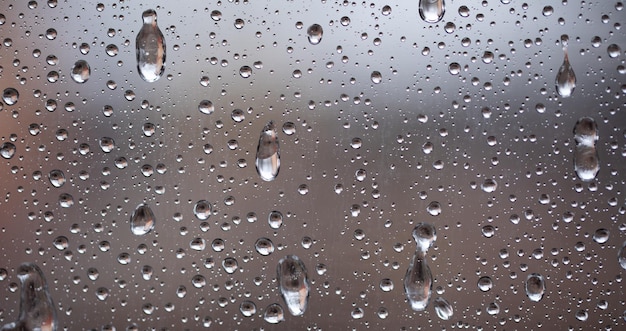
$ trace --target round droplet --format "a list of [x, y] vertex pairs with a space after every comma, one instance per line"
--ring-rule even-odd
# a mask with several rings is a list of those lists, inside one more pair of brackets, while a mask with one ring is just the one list
[[0, 156], [1, 156], [6, 159], [10, 159], [15, 155], [16, 151], [16, 147], [13, 143], [9, 142], [4, 142], [0, 147]]
[[389, 292], [393, 290], [394, 286], [394, 284], [392, 280], [388, 278], [383, 278], [385, 279], [382, 279], [379, 285], [382, 291], [385, 292]]
[[146, 204], [139, 204], [135, 209], [131, 215], [130, 224], [131, 232], [135, 235], [144, 235], [150, 232], [154, 228], [155, 224], [155, 217], [153, 212], [150, 207]]
[[208, 201], [204, 200], [199, 200], [195, 205], [193, 211], [195, 216], [200, 220], [204, 220], [208, 219], [211, 215], [212, 211], [212, 207], [210, 203]]
[[292, 122], [285, 122], [282, 127], [283, 132], [287, 135], [293, 135], [296, 131], [296, 125]]
[[439, 202], [435, 201], [432, 201], [427, 207], [427, 211], [430, 215], [435, 216], [437, 216], [441, 214], [442, 210], [441, 205]]
[[486, 292], [492, 289], [493, 285], [493, 281], [492, 281], [491, 277], [487, 276], [483, 276], [479, 278], [477, 285], [479, 289], [483, 292]]
[[50, 182], [53, 186], [58, 188], [63, 186], [66, 181], [64, 174], [61, 170], [55, 170], [57, 169], [50, 171], [49, 176], [49, 180]]
[[256, 314], [257, 308], [256, 310], [256, 306], [253, 301], [246, 300], [241, 302], [240, 307], [240, 311], [244, 317], [250, 317]]
[[364, 317], [364, 310], [358, 306], [351, 311], [351, 317], [354, 319], [360, 319]]
[[587, 320], [588, 318], [588, 312], [585, 310], [578, 310], [575, 314], [576, 319], [580, 320], [578, 321], [583, 321], [583, 322]]
[[74, 200], [72, 195], [65, 193], [64, 193], [59, 196], [59, 205], [63, 208], [69, 208], [73, 206], [74, 204]]
[[99, 142], [101, 149], [104, 153], [110, 153], [115, 147], [115, 142], [112, 138], [108, 137], [102, 137]]
[[313, 45], [316, 45], [320, 43], [322, 39], [323, 35], [323, 29], [321, 25], [317, 24], [313, 24], [307, 29], [307, 33], [309, 42]]
[[8, 105], [14, 105], [18, 102], [19, 98], [19, 93], [16, 89], [12, 88], [5, 88], [2, 97], [4, 102]]
[[194, 238], [189, 244], [191, 249], [197, 251], [203, 251], [205, 248], [205, 240], [202, 238]]
[[61, 251], [67, 249], [69, 246], [69, 241], [67, 237], [63, 236], [59, 236], [54, 239], [53, 244], [54, 245], [56, 249], [61, 250]]
[[602, 244], [606, 243], [608, 241], [610, 232], [606, 229], [604, 228], [600, 228], [596, 230], [593, 236], [593, 240], [597, 243]]
[[449, 72], [453, 75], [458, 75], [461, 71], [461, 67], [459, 63], [453, 62], [449, 64], [449, 69], [448, 67]]
[[268, 217], [268, 221], [269, 225], [272, 229], [277, 229], [281, 227], [283, 222], [283, 216], [281, 212], [279, 211], [271, 211]]
[[255, 248], [258, 253], [264, 256], [267, 256], [274, 252], [275, 248], [273, 242], [269, 239], [264, 237], [260, 237], [255, 243]]
[[80, 83], [80, 84], [84, 83], [89, 79], [91, 72], [91, 70], [89, 64], [84, 60], [77, 60], [71, 70], [71, 77], [76, 83]]
[[224, 270], [225, 271], [229, 274], [231, 274], [235, 272], [238, 268], [238, 261], [235, 259], [231, 257], [226, 257], [222, 262], [222, 266]]
[[199, 103], [198, 108], [198, 109], [201, 113], [209, 115], [213, 113], [214, 111], [214, 107], [211, 101], [207, 100], [203, 100]]
[[615, 58], [619, 57], [621, 53], [621, 49], [619, 45], [616, 44], [612, 44], [607, 47], [607, 50], [609, 57], [614, 58]]
[[490, 315], [497, 315], [500, 311], [500, 307], [496, 302], [492, 302], [488, 304], [486, 308], [486, 312]]
[[494, 179], [488, 178], [489, 179], [485, 179], [481, 185], [481, 188], [484, 192], [489, 193], [496, 191], [497, 187], [497, 183]]
[[491, 225], [485, 225], [482, 229], [482, 233], [484, 237], [489, 238], [493, 237], [495, 233], [495, 227]]
[[268, 306], [265, 310], [264, 315], [264, 320], [269, 323], [272, 324], [277, 324], [285, 320], [284, 315], [284, 311], [281, 305], [277, 304], [278, 303], [274, 303], [269, 305]]
[[247, 78], [251, 77], [252, 73], [252, 68], [248, 66], [242, 66], [239, 71], [241, 77], [246, 78]]
[[371, 74], [371, 80], [374, 84], [378, 84], [382, 82], [382, 74], [378, 71], [373, 71]]

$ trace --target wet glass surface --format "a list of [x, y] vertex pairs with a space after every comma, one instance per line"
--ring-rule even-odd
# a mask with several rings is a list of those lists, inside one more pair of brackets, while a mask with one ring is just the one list
[[0, 326], [8, 330], [27, 325], [47, 330], [317, 330], [543, 329], [552, 330], [625, 329], [626, 323], [623, 277], [626, 272], [626, 161], [625, 73], [626, 17], [622, 1], [524, 1], [274, 2], [240, 1], [74, 2], [44, 1], [0, 2]]

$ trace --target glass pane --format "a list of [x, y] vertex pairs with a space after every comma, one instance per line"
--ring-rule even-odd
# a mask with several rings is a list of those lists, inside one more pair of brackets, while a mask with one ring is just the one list
[[626, 268], [625, 231], [626, 116], [624, 112], [626, 35], [623, 3], [616, 1], [398, 1], [384, 2], [216, 1], [105, 2], [1, 1], [0, 6], [0, 89], [3, 93], [0, 115], [0, 299], [0, 323], [5, 329], [80, 330], [317, 330], [545, 329], [549, 330], [626, 329], [623, 277]]

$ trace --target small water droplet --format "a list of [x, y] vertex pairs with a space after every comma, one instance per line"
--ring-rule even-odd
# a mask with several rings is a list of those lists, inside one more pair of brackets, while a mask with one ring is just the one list
[[371, 80], [374, 84], [378, 84], [382, 82], [382, 74], [378, 71], [373, 71], [371, 74]]
[[487, 276], [483, 276], [479, 278], [477, 285], [479, 289], [483, 292], [486, 292], [492, 289], [493, 285], [493, 281], [492, 281], [491, 277]]
[[392, 280], [388, 278], [383, 278], [385, 279], [382, 279], [379, 286], [383, 292], [389, 292], [393, 290], [394, 286], [394, 284]]
[[283, 222], [283, 216], [281, 212], [279, 211], [271, 211], [268, 217], [268, 222], [271, 228], [273, 229], [277, 229], [281, 227]]
[[610, 58], [616, 58], [620, 56], [621, 54], [621, 49], [619, 45], [615, 44], [610, 44], [607, 48], [607, 52]]
[[132, 214], [130, 220], [130, 227], [133, 234], [139, 236], [144, 235], [148, 233], [154, 228], [155, 224], [155, 216], [153, 212], [150, 207], [146, 204], [139, 204], [135, 209]]
[[279, 286], [279, 290], [286, 304], [288, 309], [293, 316], [298, 316], [303, 315], [307, 308], [308, 304], [310, 285], [306, 269], [304, 264], [296, 255], [289, 255], [279, 260], [277, 268], [277, 278]]
[[59, 188], [63, 186], [66, 181], [64, 174], [61, 170], [56, 169], [49, 172], [49, 180], [52, 185], [57, 188]]
[[525, 290], [528, 297], [531, 301], [538, 302], [542, 299], [545, 291], [545, 282], [543, 276], [537, 273], [531, 273], [527, 278], [525, 286]]
[[114, 150], [115, 146], [115, 142], [112, 138], [108, 137], [102, 137], [99, 142], [101, 149], [104, 153], [109, 153]]
[[555, 84], [557, 92], [561, 97], [570, 97], [572, 94], [576, 86], [576, 76], [574, 72], [573, 68], [570, 63], [568, 54], [567, 49], [568, 38], [562, 36], [561, 41], [563, 47], [564, 55], [564, 59], [562, 64], [559, 69], [555, 80]]
[[256, 314], [257, 309], [255, 304], [254, 303], [254, 302], [247, 300], [245, 300], [241, 302], [240, 307], [240, 311], [244, 317], [250, 317]]
[[222, 262], [222, 266], [224, 270], [225, 271], [229, 274], [231, 274], [235, 272], [238, 268], [238, 261], [234, 258], [230, 257], [226, 257]]
[[270, 239], [263, 237], [257, 239], [255, 243], [255, 248], [258, 253], [264, 256], [267, 256], [274, 252], [275, 248], [273, 243]]
[[603, 244], [607, 242], [609, 238], [610, 234], [609, 230], [608, 230], [604, 228], [600, 228], [596, 230], [593, 236], [593, 239], [596, 243]]
[[59, 236], [54, 239], [53, 244], [55, 247], [57, 249], [61, 251], [67, 249], [69, 246], [69, 241], [67, 237], [63, 236]]
[[430, 215], [435, 216], [437, 216], [441, 214], [442, 210], [441, 205], [440, 203], [436, 201], [432, 201], [427, 207], [427, 211]]
[[201, 113], [209, 115], [213, 113], [214, 111], [214, 107], [212, 102], [208, 100], [203, 100], [199, 103], [198, 108], [198, 109]]
[[164, 37], [157, 24], [157, 16], [156, 11], [150, 9], [143, 12], [142, 17], [143, 21], [143, 25], [136, 38], [136, 47], [137, 69], [142, 79], [147, 82], [155, 82], [162, 76], [165, 70], [166, 48]]
[[80, 60], [76, 61], [71, 70], [71, 77], [75, 82], [80, 84], [84, 83], [90, 78], [91, 70], [91, 69], [87, 61], [83, 60]]
[[322, 39], [323, 35], [323, 29], [321, 25], [317, 24], [313, 24], [307, 29], [307, 33], [309, 42], [313, 45], [316, 45], [320, 43]]
[[443, 17], [445, 13], [445, 0], [419, 0], [419, 14], [422, 20], [428, 23], [436, 23], [440, 21]]
[[264, 181], [271, 181], [275, 179], [279, 172], [280, 168], [280, 151], [276, 128], [273, 121], [270, 121], [263, 129], [260, 135], [257, 149], [255, 165], [258, 174]]

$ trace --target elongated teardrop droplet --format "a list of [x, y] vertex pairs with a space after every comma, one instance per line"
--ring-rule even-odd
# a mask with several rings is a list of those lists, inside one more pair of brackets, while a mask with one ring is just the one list
[[564, 54], [564, 58], [563, 62], [558, 71], [555, 82], [557, 93], [562, 97], [570, 97], [572, 94], [576, 86], [576, 77], [573, 69], [569, 61], [567, 49], [568, 39], [569, 39], [567, 35], [561, 35], [561, 43], [563, 47]]
[[435, 23], [439, 22], [443, 18], [445, 11], [445, 0], [419, 0], [419, 14], [422, 19], [423, 20], [428, 23]]
[[155, 217], [153, 212], [150, 207], [146, 204], [141, 204], [136, 207], [133, 213], [130, 220], [130, 225], [132, 233], [139, 236], [144, 235], [150, 232], [154, 228], [155, 224]]
[[434, 301], [433, 305], [434, 305], [435, 312], [437, 313], [438, 317], [442, 319], [443, 320], [449, 320], [453, 315], [453, 308], [451, 304], [446, 300], [442, 297], [437, 297]]
[[166, 44], [162, 33], [157, 24], [157, 15], [155, 11], [151, 9], [143, 12], [142, 17], [143, 21], [143, 25], [136, 38], [136, 48], [137, 66], [140, 76], [147, 82], [154, 82], [160, 78], [164, 72], [165, 68], [166, 52]]
[[528, 297], [531, 301], [538, 302], [542, 299], [545, 291], [545, 284], [544, 279], [542, 275], [535, 273], [531, 273], [527, 278], [525, 286], [526, 293]]
[[583, 117], [577, 121], [574, 130], [574, 136], [576, 143], [574, 154], [574, 168], [577, 175], [582, 181], [592, 181], [597, 175], [600, 168], [598, 152], [595, 145], [599, 137], [597, 125], [594, 119], [587, 117]]
[[45, 278], [42, 271], [37, 265], [30, 263], [25, 263], [20, 266], [18, 270], [18, 277], [21, 283], [20, 308], [19, 319], [15, 322], [4, 325], [0, 330], [7, 331], [38, 330], [43, 331], [56, 331], [58, 324], [56, 310], [49, 292]]
[[425, 310], [429, 303], [432, 292], [433, 278], [431, 271], [426, 259], [426, 254], [428, 250], [432, 245], [436, 239], [436, 231], [433, 225], [426, 223], [419, 223], [413, 230], [412, 235], [416, 243], [416, 251], [405, 275], [404, 282], [405, 293], [413, 311], [421, 311]]
[[626, 270], [626, 242], [625, 240], [618, 252], [618, 261], [622, 269]]
[[293, 316], [298, 316], [303, 315], [307, 308], [309, 296], [310, 285], [306, 269], [303, 262], [296, 256], [292, 255], [289, 255], [279, 260], [277, 268], [277, 277], [279, 285], [279, 290], [286, 304], [288, 309]]
[[277, 136], [277, 132], [273, 121], [270, 121], [263, 129], [260, 135], [256, 156], [256, 168], [257, 172], [262, 179], [266, 181], [271, 181], [275, 179], [280, 169], [280, 159], [279, 142]]

